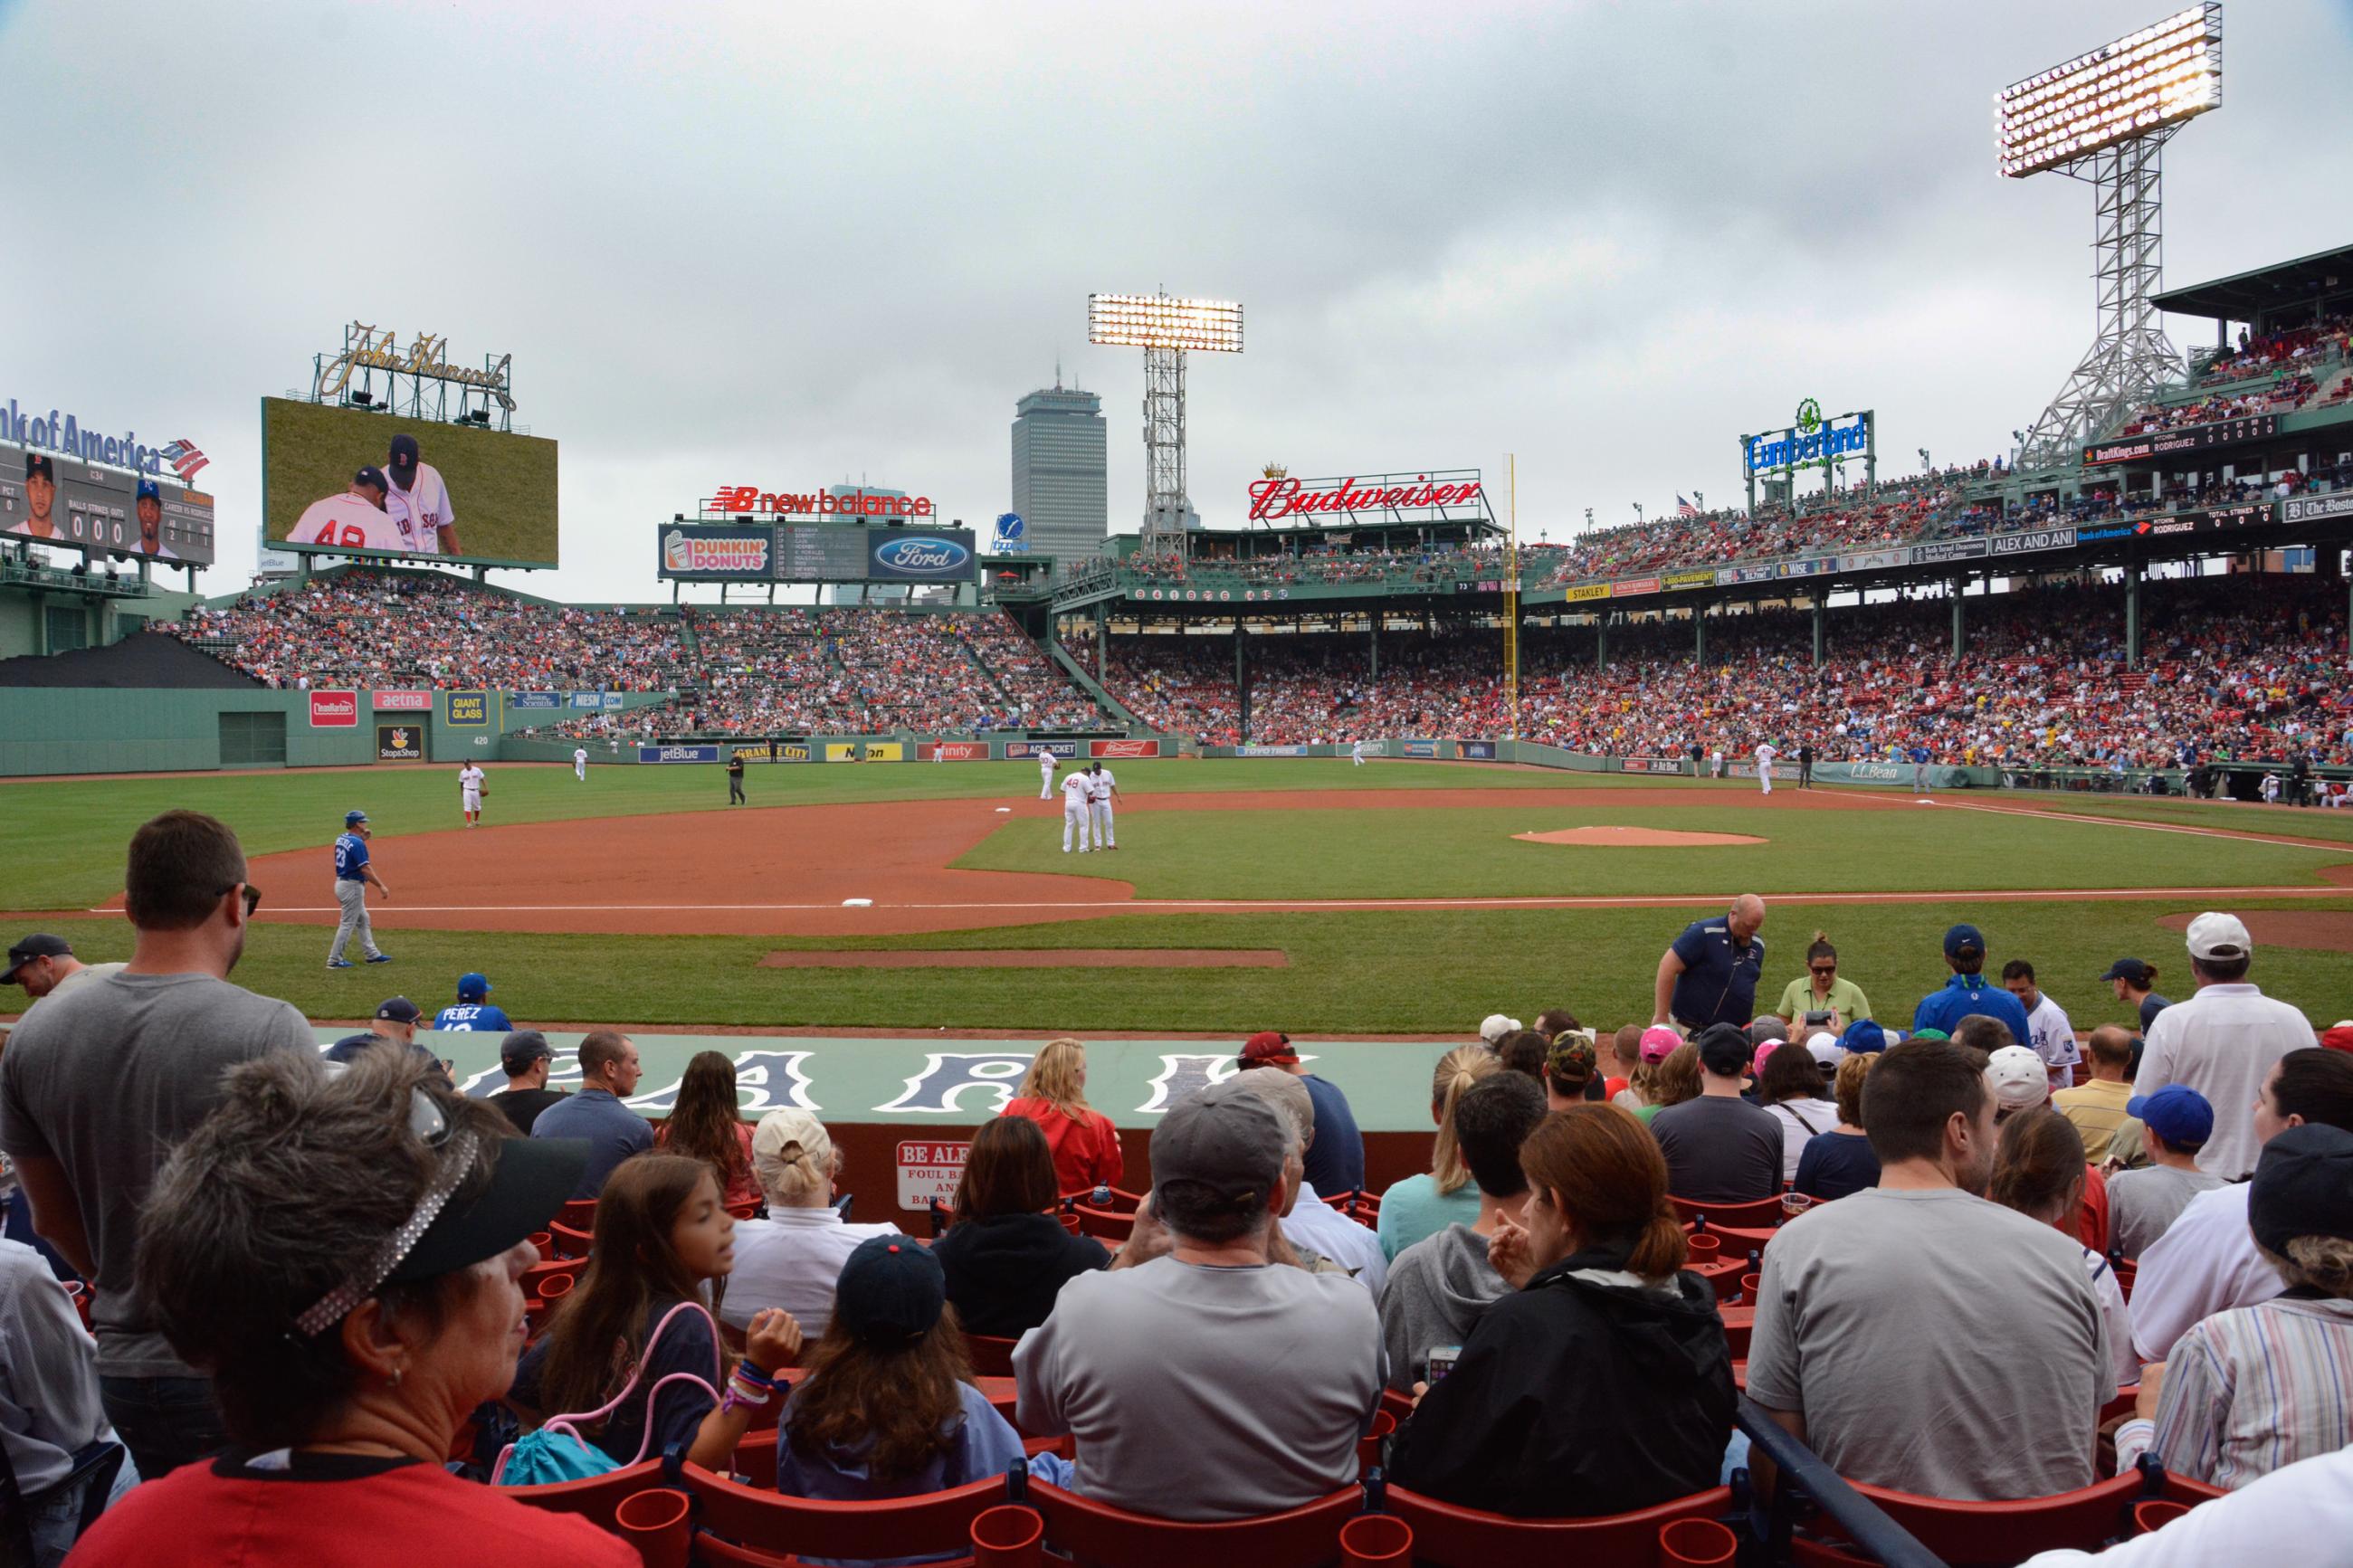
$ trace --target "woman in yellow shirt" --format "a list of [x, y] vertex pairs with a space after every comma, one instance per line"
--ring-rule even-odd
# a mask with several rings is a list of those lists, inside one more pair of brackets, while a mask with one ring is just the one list
[[1809, 1031], [1803, 1021], [1807, 1014], [1827, 1011], [1832, 1016], [1826, 1028], [1832, 1033], [1841, 1033], [1854, 1020], [1873, 1016], [1869, 1002], [1860, 986], [1838, 976], [1838, 955], [1822, 931], [1817, 931], [1806, 955], [1809, 973], [1790, 981], [1782, 994], [1776, 1013], [1790, 1025], [1790, 1038], [1801, 1040]]

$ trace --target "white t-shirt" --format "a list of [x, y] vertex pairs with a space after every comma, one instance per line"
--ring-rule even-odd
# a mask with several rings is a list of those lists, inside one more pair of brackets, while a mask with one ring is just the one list
[[[396, 501], [404, 504], [417, 538], [412, 548], [421, 553], [440, 553], [442, 549], [438, 531], [439, 527], [454, 525], [455, 520], [447, 488], [437, 469], [427, 463], [418, 463], [414, 485], [405, 492], [396, 486], [386, 496], [388, 509]], [[391, 469], [386, 469], [387, 481], [391, 480]]]
[[1073, 773], [1064, 779], [1062, 786], [1067, 809], [1085, 809], [1092, 799], [1092, 786], [1088, 775], [1082, 771]]
[[470, 763], [461, 769], [460, 777], [461, 792], [470, 796], [479, 795], [485, 775], [479, 766]]
[[[2317, 1563], [2340, 1561], [2341, 1543], [2353, 1537], [2353, 1447], [2301, 1461], [2253, 1480], [2247, 1486], [2196, 1507], [2187, 1515], [2151, 1533], [2138, 1535], [2095, 1554], [2068, 1548], [2042, 1552], [2022, 1563], [2022, 1568], [2207, 1568], [2221, 1563]], [[2318, 1544], [2339, 1542], [2340, 1549], [2327, 1549]]]
[[2271, 1068], [2287, 1051], [2314, 1047], [2318, 1041], [2309, 1021], [2296, 1007], [2263, 995], [2256, 985], [2242, 983], [2211, 984], [2160, 1012], [2148, 1026], [2140, 1070], [2133, 1084], [2135, 1096], [2146, 1096], [2170, 1083], [2182, 1083], [2202, 1094], [2213, 1110], [2213, 1131], [2196, 1158], [2200, 1168], [2230, 1181], [2253, 1173], [2259, 1152], [2252, 1108]]
[[734, 1261], [719, 1316], [735, 1328], [747, 1328], [754, 1314], [764, 1308], [781, 1308], [792, 1315], [812, 1344], [830, 1323], [837, 1280], [851, 1252], [868, 1238], [902, 1234], [891, 1223], [847, 1224], [830, 1206], [818, 1209], [772, 1208], [768, 1220], [738, 1221], [733, 1234]]
[[2232, 1184], [2194, 1196], [2165, 1232], [2145, 1248], [2138, 1260], [2132, 1304], [2136, 1349], [2144, 1362], [2166, 1361], [2182, 1334], [2194, 1325], [2221, 1311], [2269, 1300], [2284, 1291], [2285, 1282], [2256, 1249], [2249, 1221], [2249, 1184]]
[[1297, 1245], [1303, 1245], [1351, 1271], [1377, 1301], [1388, 1279], [1388, 1259], [1375, 1231], [1330, 1207], [1318, 1197], [1312, 1184], [1303, 1183], [1295, 1206], [1278, 1222], [1285, 1238]]

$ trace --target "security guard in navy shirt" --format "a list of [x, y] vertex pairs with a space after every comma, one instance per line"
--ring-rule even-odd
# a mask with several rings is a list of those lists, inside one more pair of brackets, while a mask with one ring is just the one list
[[1974, 925], [1961, 924], [1950, 928], [1944, 938], [1944, 955], [1954, 973], [1945, 986], [1921, 999], [1915, 1009], [1912, 1031], [1935, 1028], [1950, 1036], [1961, 1018], [1979, 1014], [1998, 1019], [2010, 1030], [2014, 1043], [2030, 1043], [2032, 1033], [2022, 1003], [2000, 984], [1988, 983], [1983, 973], [1987, 947], [1983, 936]]
[[1753, 1017], [1755, 994], [1764, 959], [1765, 944], [1759, 933], [1766, 916], [1766, 906], [1759, 897], [1749, 893], [1736, 900], [1725, 917], [1693, 922], [1662, 956], [1655, 980], [1653, 1024], [1678, 1023], [1694, 1031], [1717, 1022], [1746, 1026]]

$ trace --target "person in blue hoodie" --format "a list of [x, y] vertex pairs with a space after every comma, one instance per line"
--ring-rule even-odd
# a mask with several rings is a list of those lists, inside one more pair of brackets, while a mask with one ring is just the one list
[[[961, 1328], [946, 1300], [944, 1271], [929, 1250], [909, 1237], [874, 1237], [857, 1247], [838, 1280], [832, 1321], [816, 1348], [802, 1358], [807, 1373], [791, 1390], [777, 1432], [777, 1492], [818, 1500], [863, 1501], [923, 1495], [1002, 1475], [1024, 1455], [1022, 1438], [970, 1379]], [[1030, 1474], [1051, 1484], [1069, 1486], [1069, 1463], [1049, 1453], [1029, 1459]]]
[[1938, 1030], [1950, 1038], [1962, 1017], [1981, 1014], [1999, 1020], [2010, 1030], [2012, 1043], [2028, 1044], [2032, 1037], [2024, 1005], [1999, 984], [1989, 984], [1984, 973], [1987, 948], [1983, 935], [1974, 925], [1959, 924], [1948, 929], [1943, 942], [1944, 956], [1952, 973], [1945, 985], [1923, 997], [1916, 1005], [1911, 1031]]

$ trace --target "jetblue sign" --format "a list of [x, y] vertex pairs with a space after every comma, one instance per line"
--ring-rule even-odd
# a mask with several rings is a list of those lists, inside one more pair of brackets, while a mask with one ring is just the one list
[[875, 530], [870, 539], [870, 578], [880, 581], [923, 582], [967, 582], [975, 580], [976, 559], [972, 531], [965, 530], [945, 530], [912, 532]]

